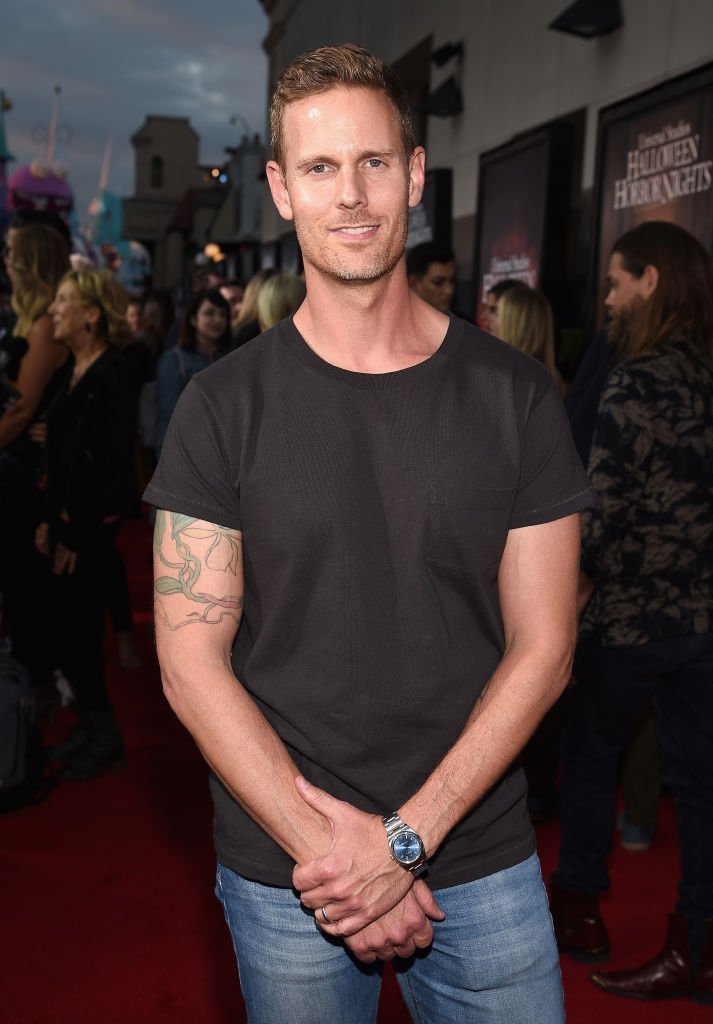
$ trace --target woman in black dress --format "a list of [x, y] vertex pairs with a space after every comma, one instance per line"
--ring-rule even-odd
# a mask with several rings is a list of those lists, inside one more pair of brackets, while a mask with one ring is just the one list
[[52, 561], [54, 596], [51, 612], [58, 620], [59, 662], [75, 692], [80, 719], [68, 738], [52, 752], [63, 760], [62, 778], [88, 778], [123, 762], [123, 743], [108, 696], [104, 671], [103, 642], [107, 568], [116, 558], [115, 544], [121, 520], [132, 495], [133, 399], [131, 377], [116, 343], [125, 333], [126, 294], [109, 271], [89, 269], [69, 272], [61, 281], [51, 311], [55, 337], [68, 345], [73, 357], [62, 388], [49, 412], [47, 446], [47, 519], [37, 528], [36, 545]]

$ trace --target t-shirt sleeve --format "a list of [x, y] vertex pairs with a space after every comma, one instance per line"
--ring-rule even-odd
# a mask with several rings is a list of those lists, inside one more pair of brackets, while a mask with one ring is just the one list
[[535, 525], [555, 520], [581, 510], [591, 503], [593, 495], [589, 482], [574, 444], [564, 407], [549, 373], [545, 372], [536, 379], [528, 402], [521, 439], [521, 458], [519, 483], [511, 520], [512, 528]]
[[[231, 467], [227, 445], [208, 398], [203, 391], [199, 379], [189, 381], [179, 400], [170, 422], [155, 473], [144, 493], [144, 500], [159, 508], [190, 515], [229, 528], [240, 529], [239, 482]], [[238, 451], [238, 439], [234, 440]]]

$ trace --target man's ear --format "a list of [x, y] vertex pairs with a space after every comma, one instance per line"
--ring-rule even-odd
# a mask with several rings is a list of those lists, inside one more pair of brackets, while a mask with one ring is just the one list
[[266, 164], [266, 174], [273, 201], [279, 213], [282, 218], [289, 221], [293, 220], [293, 214], [289, 194], [285, 182], [282, 170], [276, 161], [272, 160]]
[[413, 152], [409, 160], [409, 179], [408, 204], [410, 208], [417, 206], [421, 200], [425, 182], [425, 150], [421, 147], [417, 147]]
[[642, 292], [642, 298], [649, 299], [656, 289], [659, 281], [659, 273], [658, 269], [655, 265], [649, 264], [644, 268], [644, 272], [639, 280]]

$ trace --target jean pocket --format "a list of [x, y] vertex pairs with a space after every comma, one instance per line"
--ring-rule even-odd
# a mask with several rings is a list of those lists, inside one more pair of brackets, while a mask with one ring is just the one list
[[510, 489], [473, 489], [460, 493], [434, 493], [430, 505], [427, 563], [461, 576], [477, 577], [498, 569], [507, 538], [514, 495]]

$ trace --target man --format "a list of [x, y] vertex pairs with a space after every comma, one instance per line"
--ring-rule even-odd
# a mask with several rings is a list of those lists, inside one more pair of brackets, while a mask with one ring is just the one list
[[455, 290], [455, 259], [453, 251], [446, 247], [432, 242], [427, 242], [415, 246], [407, 251], [406, 266], [409, 286], [425, 301], [441, 312], [446, 313], [450, 310]]
[[669, 915], [668, 935], [661, 954], [637, 969], [593, 974], [595, 983], [617, 995], [654, 999], [686, 994], [713, 1003], [713, 547], [710, 528], [713, 521], [713, 262], [699, 242], [684, 230], [665, 222], [644, 222], [616, 242], [610, 260], [607, 306], [612, 316], [611, 341], [618, 358], [602, 393], [588, 468], [599, 501], [582, 517], [583, 560], [582, 605], [591, 596], [583, 621], [563, 747], [561, 860], [553, 876], [553, 912], [560, 948], [593, 963], [608, 959], [608, 936], [598, 908], [598, 894], [608, 888], [607, 857], [614, 827], [618, 759], [652, 696], [657, 700], [662, 769], [678, 806], [682, 874], [676, 911]]
[[244, 286], [238, 279], [230, 279], [220, 284], [219, 290], [230, 306], [231, 320], [231, 333], [234, 335], [237, 329], [244, 293]]
[[500, 337], [501, 328], [500, 321], [500, 300], [505, 293], [512, 289], [525, 287], [525, 283], [516, 279], [508, 278], [496, 283], [487, 293], [484, 315], [485, 319], [485, 329], [496, 337]]
[[414, 142], [407, 97], [393, 71], [370, 53], [350, 44], [305, 53], [282, 72], [270, 107], [274, 156], [266, 170], [279, 214], [294, 223], [304, 260], [307, 297], [296, 314], [190, 382], [176, 410], [147, 499], [156, 504], [156, 630], [165, 690], [213, 770], [219, 895], [231, 930], [250, 1022], [363, 1024], [376, 1018], [381, 961], [399, 957], [404, 995], [416, 1019], [561, 1022], [563, 1013], [558, 961], [515, 756], [567, 681], [574, 638], [579, 524], [588, 489], [547, 372], [499, 342], [429, 306], [408, 289], [404, 257], [409, 207], [419, 203], [426, 155]]

